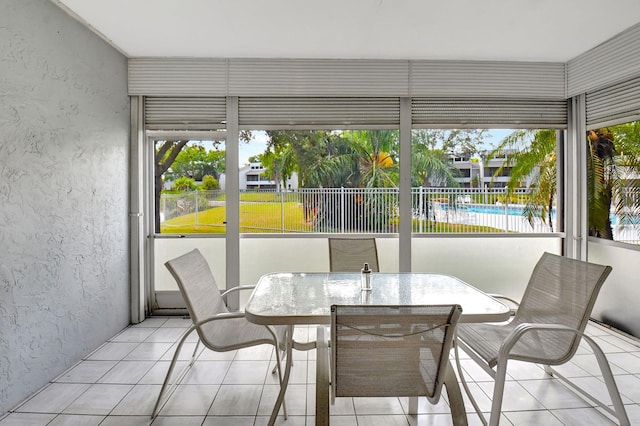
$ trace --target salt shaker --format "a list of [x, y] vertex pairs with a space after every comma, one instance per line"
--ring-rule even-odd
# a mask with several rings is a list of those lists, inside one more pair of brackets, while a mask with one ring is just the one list
[[369, 263], [364, 263], [364, 266], [361, 271], [361, 290], [364, 291], [369, 291], [372, 289], [371, 284], [371, 277], [372, 271], [369, 267]]

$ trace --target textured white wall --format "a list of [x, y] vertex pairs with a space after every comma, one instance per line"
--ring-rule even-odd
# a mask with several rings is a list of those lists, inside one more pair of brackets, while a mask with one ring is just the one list
[[593, 310], [593, 318], [607, 322], [613, 322], [613, 325], [640, 338], [640, 312], [638, 307], [640, 300], [640, 274], [638, 274], [640, 261], [640, 250], [632, 246], [626, 247], [619, 245], [609, 244], [605, 241], [589, 241], [588, 248], [588, 260], [595, 263], [611, 265], [613, 270], [603, 285]]
[[1, 0], [0, 5], [0, 415], [45, 384], [129, 323], [127, 202], [129, 105], [126, 88], [126, 59], [47, 0]]
[[421, 238], [413, 240], [412, 251], [412, 259], [413, 271], [438, 273], [452, 275], [486, 292], [499, 294], [520, 300], [527, 285], [534, 266], [545, 251], [557, 254], [561, 252], [562, 238], [549, 236], [531, 237], [464, 237], [449, 237], [439, 238]]

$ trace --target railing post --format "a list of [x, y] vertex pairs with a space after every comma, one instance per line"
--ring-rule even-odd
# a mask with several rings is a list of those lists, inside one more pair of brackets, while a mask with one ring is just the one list
[[[424, 227], [425, 221], [428, 217], [428, 212], [425, 208], [424, 203], [424, 190], [423, 186], [419, 186], [419, 231], [420, 233], [424, 233]], [[427, 204], [427, 210], [428, 208], [428, 202]]]
[[198, 229], [199, 222], [198, 219], [198, 208], [199, 210], [198, 201], [198, 191], [196, 188], [194, 198], [195, 196], [195, 203], [194, 201], [195, 207], [195, 229]]
[[509, 216], [508, 212], [509, 204], [509, 200], [507, 196], [507, 192], [506, 188], [504, 189], [503, 190], [503, 195], [505, 202], [504, 204], [505, 208], [505, 224], [506, 232], [509, 232]]
[[284, 233], [285, 229], [285, 214], [284, 197], [284, 193], [281, 188], [280, 192], [281, 208], [281, 232]]
[[345, 188], [341, 186], [341, 195], [340, 199], [341, 205], [341, 219], [340, 217], [341, 223], [341, 233], [344, 233], [345, 229]]

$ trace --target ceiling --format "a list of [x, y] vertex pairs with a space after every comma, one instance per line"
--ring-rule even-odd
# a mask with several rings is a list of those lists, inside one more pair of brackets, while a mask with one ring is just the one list
[[283, 58], [420, 59], [544, 61], [565, 62], [596, 46], [640, 21], [640, 0], [151, 0], [51, 0], [97, 33], [128, 57]]

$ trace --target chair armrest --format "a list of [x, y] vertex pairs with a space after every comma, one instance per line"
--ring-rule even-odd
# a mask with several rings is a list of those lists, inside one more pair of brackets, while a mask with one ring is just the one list
[[509, 301], [508, 302], [514, 306], [509, 306], [512, 315], [516, 312], [520, 304], [521, 303], [509, 297], [499, 294], [487, 294], [490, 296], [496, 299]]
[[513, 329], [501, 344], [498, 353], [498, 363], [507, 359], [510, 352], [515, 345], [526, 333], [543, 330], [568, 331], [580, 337], [584, 338], [588, 341], [592, 340], [581, 331], [570, 327], [559, 324], [526, 323], [522, 323]]
[[509, 297], [504, 295], [498, 294], [489, 293], [488, 295], [492, 297], [497, 299], [501, 299], [506, 300], [514, 304], [519, 306], [520, 302], [517, 301]]
[[253, 285], [251, 286], [239, 286], [233, 287], [223, 292], [221, 295], [225, 304], [227, 303], [227, 297], [230, 293], [242, 291], [240, 290], [252, 290], [256, 287]]
[[222, 297], [226, 297], [230, 293], [242, 290], [251, 290], [255, 288], [255, 285], [250, 285], [252, 286], [239, 286], [233, 287], [225, 291], [221, 294]]
[[316, 372], [316, 411], [315, 415], [316, 421], [316, 425], [329, 425], [329, 388], [330, 384], [329, 375], [329, 352], [326, 326], [319, 325], [317, 329], [317, 349]]

